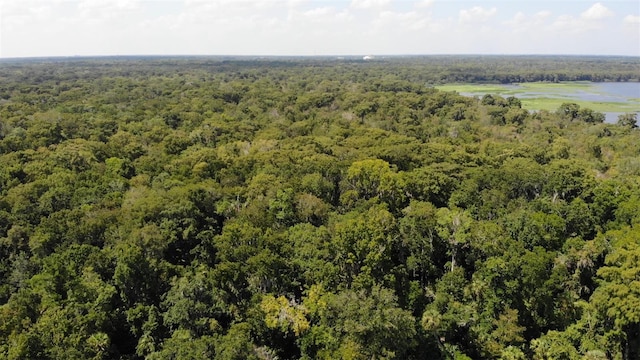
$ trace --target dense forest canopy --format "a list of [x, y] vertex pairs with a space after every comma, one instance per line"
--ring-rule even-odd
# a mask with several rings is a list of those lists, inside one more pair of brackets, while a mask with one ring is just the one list
[[624, 114], [616, 125], [603, 123], [603, 114], [566, 102], [555, 112], [528, 112], [517, 99], [488, 95], [479, 100], [433, 89], [430, 84], [455, 81], [490, 82], [587, 80], [598, 81], [639, 81], [640, 59], [621, 57], [441, 57], [361, 59], [130, 58], [3, 60], [0, 64], [0, 357], [12, 359], [635, 359], [640, 356], [640, 138], [636, 114]]

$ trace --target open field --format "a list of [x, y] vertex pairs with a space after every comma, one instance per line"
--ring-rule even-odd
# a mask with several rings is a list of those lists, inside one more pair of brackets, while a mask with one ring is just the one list
[[635, 112], [640, 111], [640, 98], [635, 97], [614, 96], [598, 88], [595, 83], [584, 82], [548, 83], [537, 82], [509, 85], [487, 84], [449, 84], [435, 87], [440, 90], [447, 91], [454, 91], [466, 96], [482, 96], [486, 94], [496, 94], [504, 97], [513, 96], [520, 98], [524, 108], [532, 110], [544, 110], [555, 111], [562, 103], [572, 102], [599, 112]]

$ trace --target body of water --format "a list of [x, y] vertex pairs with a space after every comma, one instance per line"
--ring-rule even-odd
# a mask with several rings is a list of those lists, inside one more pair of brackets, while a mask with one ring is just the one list
[[[534, 99], [539, 98], [556, 99], [560, 99], [567, 102], [578, 101], [597, 103], [614, 103], [622, 105], [631, 104], [638, 104], [640, 101], [640, 82], [606, 82], [604, 83], [577, 83], [584, 86], [558, 86], [556, 87], [552, 84], [544, 89], [530, 88], [516, 84], [508, 85], [501, 85], [505, 91], [498, 94], [504, 97], [513, 96], [522, 99]], [[626, 113], [624, 111], [600, 111], [605, 114], [606, 123], [616, 123], [619, 115]], [[460, 95], [471, 96], [481, 96], [492, 92], [476, 91], [471, 92], [461, 92]], [[632, 111], [635, 109], [640, 117], [640, 104], [639, 107], [634, 107]], [[606, 105], [600, 105], [600, 108], [606, 108]]]
[[636, 82], [611, 82], [609, 83], [592, 83], [592, 86], [600, 92], [608, 94], [613, 97], [626, 100], [631, 99], [640, 99], [640, 83]]

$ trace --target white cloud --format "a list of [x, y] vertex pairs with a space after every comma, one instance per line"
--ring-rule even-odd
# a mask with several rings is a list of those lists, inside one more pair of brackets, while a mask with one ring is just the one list
[[572, 16], [568, 15], [561, 15], [556, 18], [552, 25], [552, 29], [558, 31], [562, 32], [579, 33], [587, 30], [585, 27], [585, 22], [578, 19]]
[[504, 24], [510, 27], [515, 31], [518, 32], [522, 32], [528, 30], [531, 22], [524, 13], [520, 12], [517, 12], [512, 19], [505, 21], [504, 20]]
[[78, 2], [79, 17], [83, 19], [102, 19], [102, 20], [119, 18], [125, 13], [137, 10], [140, 8], [139, 0], [83, 0]]
[[488, 9], [478, 6], [472, 7], [474, 8], [460, 10], [459, 15], [459, 20], [461, 23], [484, 22], [496, 14], [497, 10], [495, 7]]
[[184, 0], [184, 4], [187, 6], [199, 6], [203, 5], [224, 6], [231, 6], [242, 5], [244, 6], [249, 5], [257, 7], [261, 7], [285, 3], [284, 1], [270, 0]]
[[614, 13], [606, 7], [600, 3], [596, 3], [576, 17], [571, 15], [562, 15], [557, 17], [550, 26], [550, 30], [555, 31], [559, 37], [564, 33], [577, 34], [587, 33], [592, 31], [605, 29], [603, 21], [606, 18], [614, 16]]
[[372, 8], [383, 7], [391, 3], [391, 0], [352, 0], [351, 5], [351, 7], [359, 9], [367, 9]]
[[[555, 2], [543, 1], [544, 11], [532, 2], [515, 2], [504, 5], [504, 1], [486, 2], [421, 0], [11, 0], [0, 0], [1, 56], [94, 55], [123, 54], [247, 54], [281, 55], [451, 53], [589, 53], [638, 55], [640, 17], [636, 6], [628, 0], [613, 5], [605, 0], [592, 0], [583, 7], [556, 6]], [[622, 15], [616, 17], [604, 4]]]
[[16, 17], [41, 17], [49, 12], [51, 8], [57, 2], [51, 1], [52, 2], [38, 1], [27, 1], [21, 2], [14, 0], [12, 1], [8, 0], [0, 1], [0, 9], [3, 20], [6, 19]]
[[596, 3], [580, 15], [582, 19], [589, 20], [600, 20], [614, 15], [614, 13], [606, 7], [600, 3]]
[[317, 8], [304, 12], [304, 16], [313, 17], [313, 18], [326, 16], [334, 12], [334, 8], [330, 7], [319, 7], [321, 8]]
[[406, 30], [419, 30], [428, 26], [429, 18], [415, 11], [405, 12], [383, 11], [373, 23], [380, 29], [384, 31], [394, 31], [399, 29]]
[[[316, 24], [331, 24], [335, 26], [340, 26], [340, 29], [344, 29], [344, 26], [354, 21], [353, 15], [346, 9], [339, 11], [333, 7], [321, 7], [308, 10], [303, 12], [294, 10], [290, 11], [287, 20], [290, 27], [300, 26], [301, 27], [308, 28], [311, 23]], [[329, 29], [321, 27], [319, 30], [324, 33]], [[334, 28], [333, 30], [338, 30]]]
[[519, 33], [527, 32], [528, 33], [538, 33], [542, 31], [548, 27], [549, 23], [548, 19], [552, 16], [551, 12], [547, 11], [540, 11], [533, 15], [529, 16], [521, 12], [516, 13], [512, 19], [502, 22], [506, 25], [512, 29], [512, 31]]
[[640, 16], [628, 15], [624, 18], [624, 20], [623, 21], [628, 24], [640, 24]]
[[[263, 11], [275, 9], [284, 9], [294, 7], [300, 3], [300, 1], [266, 0], [184, 0], [184, 8], [183, 12], [193, 12], [201, 14], [208, 13], [217, 18], [233, 15], [240, 15], [244, 17], [250, 16]], [[166, 0], [169, 1], [176, 1], [174, 0]]]
[[577, 17], [570, 15], [562, 15], [557, 17], [551, 26], [553, 30], [560, 32], [566, 32], [574, 34], [584, 33], [596, 30], [601, 30], [605, 27], [602, 21], [606, 18], [614, 16], [614, 13], [606, 7], [600, 3], [596, 3], [588, 9], [581, 13], [579, 17]]
[[84, 9], [95, 9], [93, 8], [102, 9], [106, 8], [129, 9], [133, 9], [138, 8], [139, 4], [139, 0], [80, 0], [78, 6], [79, 8]]
[[415, 6], [418, 8], [426, 8], [432, 6], [435, 1], [436, 0], [420, 0], [415, 3]]
[[56, 6], [60, 4], [60, 0], [45, 1], [27, 0], [23, 1], [13, 0], [0, 0], [0, 32], [3, 39], [3, 47], [0, 51], [5, 52], [4, 45], [10, 42], [11, 35], [20, 34], [25, 30], [42, 32], [45, 30], [37, 27], [39, 23], [49, 23], [56, 18]]
[[540, 20], [542, 20], [550, 17], [553, 14], [549, 11], [548, 11], [544, 10], [546, 11], [541, 11], [535, 14], [535, 19]]

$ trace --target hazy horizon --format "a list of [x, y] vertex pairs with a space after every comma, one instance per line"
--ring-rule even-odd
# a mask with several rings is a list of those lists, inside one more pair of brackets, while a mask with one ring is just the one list
[[55, 59], [89, 59], [112, 58], [225, 58], [245, 60], [266, 59], [328, 59], [363, 60], [364, 57], [371, 57], [371, 61], [395, 58], [447, 57], [538, 57], [542, 58], [563, 57], [571, 57], [578, 58], [582, 57], [607, 58], [640, 58], [640, 55], [600, 54], [471, 54], [473, 53], [465, 54], [459, 54], [337, 54], [315, 55], [284, 55], [250, 54], [241, 55], [233, 54], [121, 54], [99, 55], [64, 55], [42, 56], [28, 56], [0, 57], [0, 61], [20, 60]]

